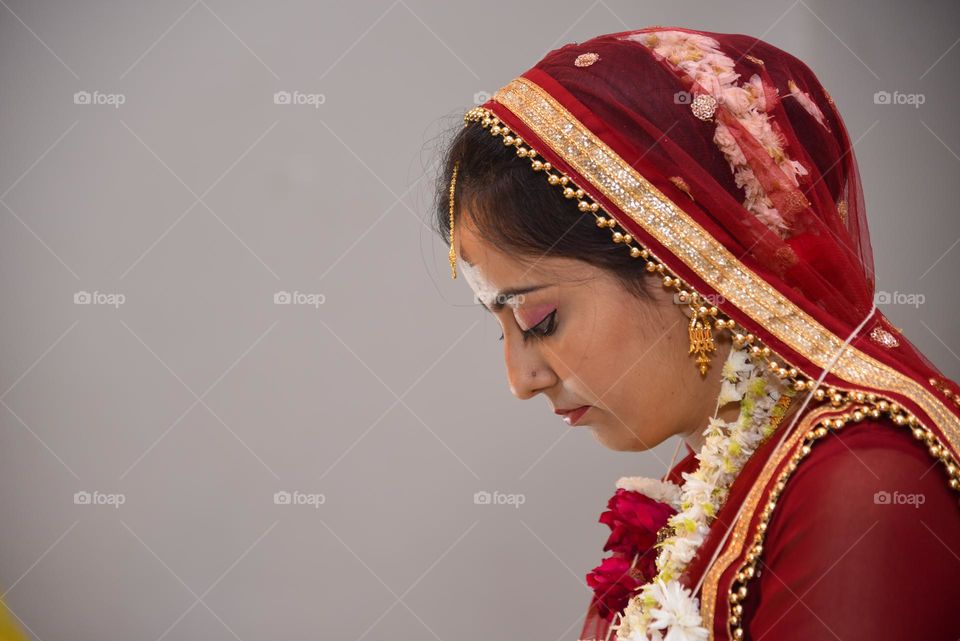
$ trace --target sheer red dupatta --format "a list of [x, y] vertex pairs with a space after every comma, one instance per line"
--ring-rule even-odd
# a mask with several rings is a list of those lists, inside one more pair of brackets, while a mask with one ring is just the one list
[[[713, 300], [721, 310], [806, 376], [843, 391], [873, 393], [907, 408], [956, 460], [960, 439], [957, 385], [943, 376], [874, 306], [874, 271], [860, 177], [850, 136], [832, 100], [805, 63], [769, 44], [747, 36], [658, 27], [606, 35], [555, 49], [483, 105], [577, 186], [676, 275]], [[718, 96], [716, 110], [705, 120], [694, 112], [693, 101], [703, 93]], [[582, 638], [605, 638], [606, 628], [589, 614]], [[763, 106], [746, 119], [738, 109], [745, 93]], [[716, 74], [706, 73], [697, 63], [716, 58]]]
[[[714, 38], [733, 61], [742, 80], [755, 74], [781, 94], [768, 96], [768, 117], [782, 141], [782, 150], [806, 169], [795, 188], [785, 185], [785, 199], [795, 204], [785, 215], [790, 223], [786, 235], [776, 234], [743, 205], [744, 191], [735, 181], [729, 163], [713, 139], [718, 121], [729, 119], [721, 108], [713, 122], [694, 117], [689, 101], [677, 100], [676, 94], [687, 90], [683, 80], [646, 46], [627, 38], [650, 30], [607, 35], [556, 49], [484, 104], [556, 168], [583, 189], [666, 266], [702, 294], [713, 298], [722, 312], [762, 339], [773, 351], [812, 379], [818, 377], [849, 335], [871, 313], [874, 291], [873, 265], [860, 180], [852, 144], [834, 104], [807, 66], [791, 55], [752, 37], [672, 29]], [[896, 400], [918, 416], [955, 451], [960, 438], [956, 387], [876, 310], [823, 380], [825, 385], [875, 392]], [[763, 168], [770, 154], [747, 145], [742, 151], [752, 167]], [[792, 85], [821, 111], [823, 124], [795, 97], [784, 95]], [[575, 59], [590, 52], [598, 57], [590, 66], [578, 66]], [[642, 180], [643, 188], [625, 187], [630, 180]], [[603, 164], [589, 157], [604, 151]]]

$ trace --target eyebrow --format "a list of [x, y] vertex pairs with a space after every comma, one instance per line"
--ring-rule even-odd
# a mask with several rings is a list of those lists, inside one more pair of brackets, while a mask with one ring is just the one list
[[489, 311], [496, 314], [502, 310], [506, 305], [506, 301], [512, 298], [525, 294], [537, 291], [545, 288], [549, 285], [543, 284], [499, 291], [495, 294], [493, 304], [489, 308], [481, 299], [481, 304]]

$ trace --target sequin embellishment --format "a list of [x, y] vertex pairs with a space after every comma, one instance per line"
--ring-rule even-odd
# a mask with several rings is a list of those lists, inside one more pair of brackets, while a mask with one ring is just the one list
[[586, 67], [591, 65], [598, 61], [600, 58], [599, 54], [592, 52], [588, 53], [585, 53], [578, 56], [577, 57], [574, 62], [575, 66], [580, 67]]
[[714, 116], [718, 104], [716, 98], [709, 94], [699, 94], [691, 101], [691, 110], [696, 117], [704, 121], [708, 121]]
[[891, 348], [899, 346], [899, 341], [893, 334], [879, 326], [877, 326], [870, 332], [870, 337], [873, 341], [886, 348]]

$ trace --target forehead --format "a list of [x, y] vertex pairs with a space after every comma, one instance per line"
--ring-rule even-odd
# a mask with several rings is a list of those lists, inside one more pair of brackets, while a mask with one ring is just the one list
[[488, 291], [492, 294], [499, 290], [520, 288], [534, 283], [555, 282], [560, 278], [568, 263], [580, 262], [572, 259], [545, 254], [541, 256], [518, 256], [516, 252], [500, 247], [494, 242], [483, 236], [468, 216], [463, 216], [464, 222], [458, 225], [456, 231], [458, 242], [457, 251], [463, 271], [468, 281], [478, 294]]
[[497, 302], [513, 305], [521, 305], [525, 296], [510, 297], [509, 294], [515, 290], [520, 294], [536, 291], [548, 292], [547, 287], [574, 281], [596, 279], [590, 265], [572, 258], [547, 255], [520, 258], [501, 249], [480, 235], [474, 226], [468, 223], [457, 226], [455, 237], [460, 269], [478, 300], [489, 308], [498, 308]]
[[502, 285], [515, 284], [521, 276], [536, 269], [536, 265], [519, 259], [515, 256], [503, 251], [491, 242], [479, 235], [475, 228], [468, 224], [460, 225], [458, 236], [459, 240], [458, 254], [465, 273], [469, 273], [472, 278], [467, 278], [472, 282], [477, 279], [481, 279], [489, 283]]

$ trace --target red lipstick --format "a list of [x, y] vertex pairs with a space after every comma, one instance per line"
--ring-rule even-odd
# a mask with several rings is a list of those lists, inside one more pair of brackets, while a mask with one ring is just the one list
[[579, 407], [568, 409], [556, 409], [555, 413], [561, 416], [564, 421], [569, 425], [574, 426], [578, 424], [580, 420], [592, 406], [585, 405]]

